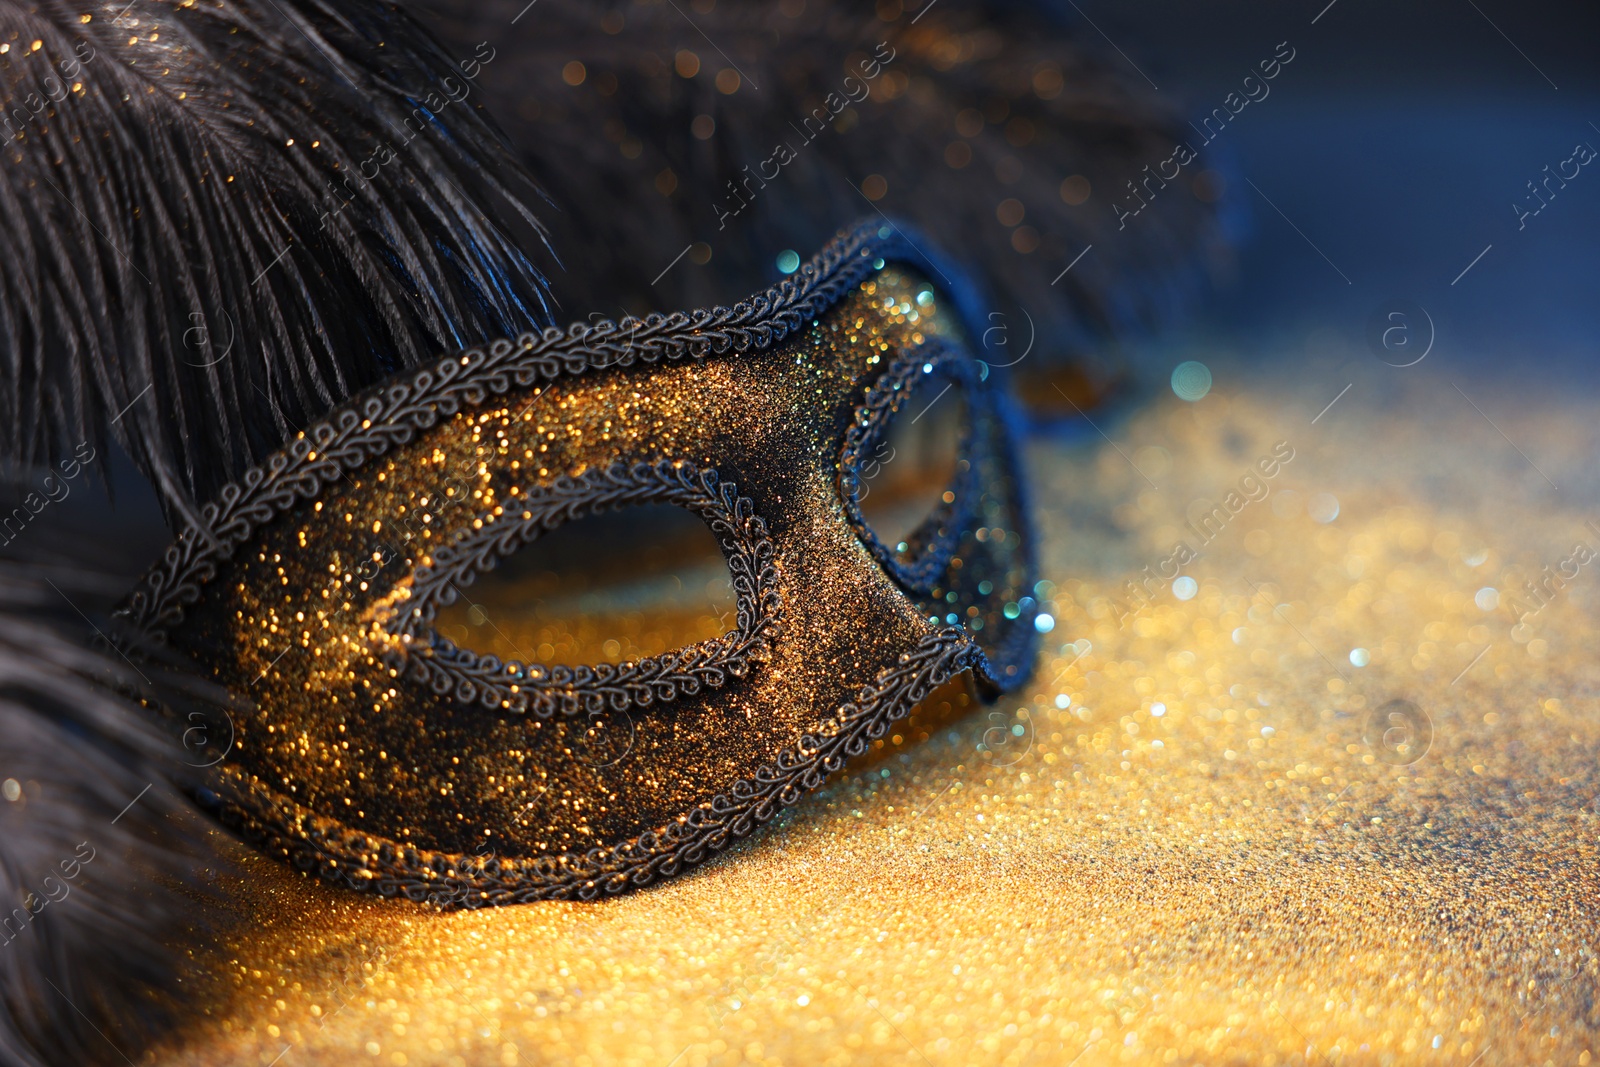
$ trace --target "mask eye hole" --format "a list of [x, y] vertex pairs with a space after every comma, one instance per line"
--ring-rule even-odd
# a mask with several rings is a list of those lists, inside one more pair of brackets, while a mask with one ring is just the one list
[[847, 433], [840, 461], [840, 494], [849, 520], [863, 542], [902, 586], [914, 593], [927, 594], [949, 566], [974, 500], [970, 399], [977, 380], [971, 362], [948, 345], [930, 344], [902, 352], [869, 390]]
[[962, 461], [962, 439], [968, 420], [965, 389], [955, 382], [932, 374], [923, 376], [899, 410], [890, 417], [878, 441], [861, 462], [860, 508], [863, 522], [879, 541], [907, 562], [918, 554], [913, 547], [925, 542], [924, 523], [952, 504], [958, 466]]
[[733, 628], [738, 609], [730, 574], [718, 541], [701, 517], [683, 508], [665, 504], [644, 504], [583, 516], [539, 535], [477, 576], [471, 584], [457, 586], [453, 602], [439, 604], [432, 624], [435, 631], [458, 646], [494, 655], [505, 661], [570, 666], [592, 663], [620, 663], [665, 654], [680, 645], [712, 640]]
[[[668, 701], [745, 676], [753, 665], [765, 660], [778, 628], [780, 608], [773, 544], [751, 501], [711, 471], [665, 462], [628, 467], [620, 464], [534, 488], [516, 497], [516, 503], [473, 518], [446, 543], [433, 550], [370, 614], [374, 639], [391, 666], [456, 702], [539, 716], [593, 714]], [[451, 638], [453, 628], [464, 624], [469, 634], [493, 624], [486, 607], [470, 593], [474, 580], [534, 540], [575, 521], [634, 505], [668, 505], [698, 514], [721, 545], [734, 604], [732, 627], [719, 636], [656, 654], [624, 659], [620, 640], [613, 654], [619, 661], [570, 666], [530, 657], [512, 659], [476, 651]]]

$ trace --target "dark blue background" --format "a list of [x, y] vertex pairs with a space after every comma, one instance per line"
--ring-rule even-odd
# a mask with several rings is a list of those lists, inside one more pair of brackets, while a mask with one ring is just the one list
[[[1206, 151], [1208, 165], [1232, 161], [1236, 169], [1228, 200], [1245, 211], [1235, 276], [1200, 305], [1192, 322], [1137, 346], [1174, 362], [1199, 345], [1219, 371], [1236, 362], [1312, 369], [1363, 350], [1366, 319], [1385, 299], [1410, 297], [1428, 309], [1438, 329], [1429, 369], [1587, 389], [1600, 340], [1600, 159], [1588, 166], [1520, 233], [1511, 205], [1583, 140], [1600, 150], [1600, 13], [1593, 4], [1470, 0], [1404, 6], [1372, 0], [1323, 0], [1277, 5], [1130, 0], [1077, 0], [1085, 41], [1100, 44], [1108, 61], [1132, 73], [1134, 63], [1191, 119], [1206, 115], [1284, 40], [1298, 53], [1273, 83], [1270, 97], [1243, 110]], [[1494, 246], [1457, 284], [1450, 283], [1490, 243]]]

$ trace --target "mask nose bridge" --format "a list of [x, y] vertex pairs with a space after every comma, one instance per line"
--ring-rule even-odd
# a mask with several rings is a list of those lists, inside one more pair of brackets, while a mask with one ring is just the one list
[[[768, 408], [776, 397], [791, 396], [782, 418], [770, 417], [759, 435], [725, 435], [705, 457], [710, 464], [741, 471], [762, 470], [761, 479], [740, 478], [741, 492], [747, 486], [768, 520], [785, 580], [785, 604], [793, 621], [780, 641], [810, 640], [834, 630], [847, 635], [864, 627], [874, 628], [873, 636], [852, 638], [862, 647], [879, 642], [886, 626], [895, 632], [896, 655], [937, 631], [914, 597], [878, 559], [846, 505], [842, 487], [846, 444], [870, 391], [896, 361], [893, 348], [862, 369], [860, 351], [845, 354], [831, 374], [818, 374], [813, 366], [759, 359], [735, 365], [740, 396], [732, 402]], [[899, 348], [900, 355], [945, 352], [944, 343], [926, 342]]]

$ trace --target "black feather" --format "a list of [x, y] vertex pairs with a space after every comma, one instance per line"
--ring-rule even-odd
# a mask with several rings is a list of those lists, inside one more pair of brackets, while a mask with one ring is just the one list
[[57, 0], [0, 0], [0, 132], [4, 137], [0, 201], [0, 447], [12, 462], [42, 462], [113, 433], [172, 503], [191, 493], [203, 498], [348, 393], [437, 353], [527, 328], [548, 319], [543, 283], [530, 254], [544, 254], [542, 233], [526, 204], [534, 189], [478, 106], [484, 52], [449, 56], [399, 8], [372, 0], [155, 0], [87, 5]]
[[225, 863], [212, 846], [215, 834], [181, 794], [187, 771], [179, 748], [124, 691], [145, 688], [145, 677], [117, 654], [93, 652], [61, 630], [55, 617], [68, 616], [82, 624], [71, 605], [94, 600], [102, 581], [62, 566], [26, 580], [9, 563], [0, 568], [0, 1064], [127, 1063], [171, 1021], [174, 985], [187, 949], [203, 943], [218, 916], [213, 877]]
[[[1025, 336], [1024, 309], [1037, 327], [1038, 361], [1076, 357], [1130, 328], [1160, 322], [1197, 291], [1227, 245], [1210, 182], [1193, 183], [1204, 164], [1193, 164], [1124, 229], [1111, 205], [1192, 132], [1139, 78], [1097, 61], [1079, 44], [1065, 4], [896, 0], [644, 0], [604, 3], [576, 0], [421, 0], [422, 15], [450, 40], [492, 38], [503, 57], [482, 78], [492, 107], [561, 212], [548, 221], [568, 270], [551, 279], [565, 306], [615, 315], [617, 311], [728, 303], [775, 279], [778, 253], [791, 248], [805, 258], [843, 224], [876, 211], [912, 223], [945, 251], [972, 266], [1017, 339]], [[750, 182], [746, 208], [723, 218], [735, 201], [728, 186], [777, 169], [772, 180]], [[832, 113], [828, 93], [848, 98], [865, 79], [869, 93], [825, 122], [807, 116]], [[1088, 201], [1068, 204], [1061, 183], [1075, 174], [1088, 182]], [[870, 80], [861, 75], [882, 41], [893, 56]], [[767, 163], [780, 143], [793, 148], [795, 159], [775, 169]], [[870, 202], [861, 188], [875, 174], [887, 192]], [[1063, 277], [1061, 272], [1091, 244], [1094, 250]]]

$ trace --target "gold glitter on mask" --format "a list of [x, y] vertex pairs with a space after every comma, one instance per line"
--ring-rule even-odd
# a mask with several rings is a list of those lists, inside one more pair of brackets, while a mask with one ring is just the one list
[[[254, 708], [234, 719], [231, 750], [216, 769], [214, 808], [223, 820], [266, 851], [355, 887], [466, 906], [621, 891], [701, 860], [821, 783], [935, 686], [970, 668], [991, 694], [1021, 682], [1032, 645], [1031, 562], [1006, 423], [983, 367], [963, 351], [964, 331], [925, 279], [892, 261], [911, 257], [892, 231], [872, 225], [842, 236], [794, 279], [733, 308], [555, 331], [452, 358], [347, 405], [228, 491], [207, 513], [219, 554], [190, 537], [175, 546], [128, 609], [135, 622], [190, 656]], [[737, 601], [737, 623], [724, 634], [654, 656], [574, 667], [466, 650], [433, 629], [434, 615], [478, 575], [542, 533], [584, 516], [637, 504], [672, 504], [701, 516], [721, 544]], [[942, 388], [960, 388], [969, 412], [953, 480], [923, 524], [895, 546], [880, 543], [858, 508], [864, 466], [893, 416]]]

